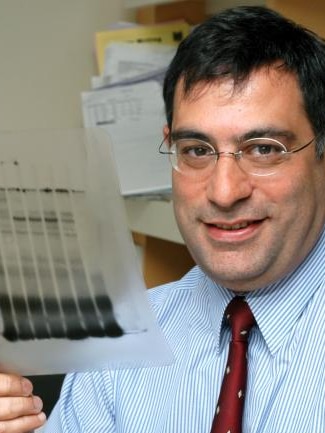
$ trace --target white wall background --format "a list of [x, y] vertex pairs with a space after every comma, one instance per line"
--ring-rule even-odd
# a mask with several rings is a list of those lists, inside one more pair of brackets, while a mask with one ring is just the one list
[[108, 24], [121, 20], [132, 19], [132, 11], [124, 9], [122, 0], [0, 0], [0, 130], [67, 127], [78, 127], [82, 125], [82, 119], [80, 105], [80, 91], [89, 89], [90, 76], [96, 73], [96, 65], [93, 53], [93, 36], [95, 31], [104, 30]]

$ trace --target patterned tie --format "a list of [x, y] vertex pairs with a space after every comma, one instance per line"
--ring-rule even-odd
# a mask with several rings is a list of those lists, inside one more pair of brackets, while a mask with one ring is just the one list
[[255, 323], [254, 317], [247, 303], [243, 297], [236, 296], [229, 304], [225, 313], [226, 318], [230, 324], [232, 333], [232, 339], [229, 346], [229, 352], [226, 369], [212, 426], [211, 433], [242, 433], [242, 417], [244, 402], [244, 395], [246, 387], [247, 373], [247, 358], [248, 336], [249, 332]]

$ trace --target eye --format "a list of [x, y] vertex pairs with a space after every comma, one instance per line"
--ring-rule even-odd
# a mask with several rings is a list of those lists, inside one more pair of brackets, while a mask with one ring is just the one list
[[283, 154], [286, 150], [285, 146], [276, 140], [272, 139], [261, 138], [256, 138], [245, 141], [242, 146], [241, 150], [247, 157], [254, 158], [274, 158], [278, 157]]
[[215, 151], [213, 147], [206, 143], [195, 140], [191, 140], [185, 139], [187, 140], [180, 140], [176, 142], [177, 153], [181, 156], [187, 158], [192, 158], [194, 159], [199, 158], [203, 158], [208, 156], [215, 155]]
[[182, 154], [185, 155], [196, 158], [203, 157], [210, 155], [212, 154], [211, 149], [208, 148], [203, 146], [189, 146], [187, 147], [182, 149]]

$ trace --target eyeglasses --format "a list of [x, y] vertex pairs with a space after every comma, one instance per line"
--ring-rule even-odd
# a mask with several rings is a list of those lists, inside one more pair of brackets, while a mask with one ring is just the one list
[[211, 173], [218, 159], [222, 156], [233, 156], [239, 164], [242, 170], [251, 175], [262, 176], [267, 176], [275, 174], [279, 171], [281, 166], [291, 155], [300, 151], [306, 148], [315, 140], [315, 137], [306, 144], [288, 150], [286, 146], [276, 139], [263, 137], [247, 139], [240, 144], [236, 152], [223, 151], [219, 152], [210, 144], [204, 141], [193, 138], [182, 138], [174, 140], [170, 142], [168, 135], [162, 142], [159, 147], [159, 153], [169, 156], [172, 167], [179, 172], [197, 178], [203, 178]]

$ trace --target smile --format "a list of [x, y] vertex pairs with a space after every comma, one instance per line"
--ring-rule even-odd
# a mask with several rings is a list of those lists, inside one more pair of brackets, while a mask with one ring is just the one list
[[241, 222], [243, 223], [238, 223], [233, 225], [219, 224], [214, 224], [214, 226], [220, 229], [232, 231], [230, 230], [236, 230], [248, 227], [251, 223], [247, 222]]
[[235, 243], [246, 241], [255, 237], [260, 231], [266, 219], [260, 219], [256, 220], [244, 220], [231, 223], [220, 222], [206, 223], [205, 226], [207, 230], [208, 236], [215, 241], [219, 241], [223, 243]]

